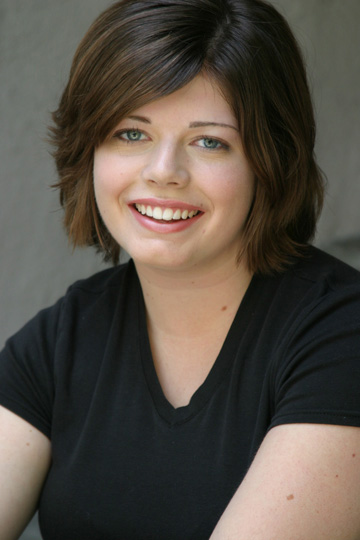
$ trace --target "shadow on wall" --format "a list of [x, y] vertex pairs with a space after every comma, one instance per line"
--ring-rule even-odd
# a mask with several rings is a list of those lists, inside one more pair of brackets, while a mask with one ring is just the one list
[[355, 237], [346, 238], [327, 243], [321, 244], [320, 247], [329, 253], [338, 258], [344, 261], [360, 271], [360, 236], [353, 236]]
[[38, 518], [37, 514], [36, 514], [33, 519], [19, 539], [20, 540], [41, 540], [41, 536], [40, 531], [38, 525]]

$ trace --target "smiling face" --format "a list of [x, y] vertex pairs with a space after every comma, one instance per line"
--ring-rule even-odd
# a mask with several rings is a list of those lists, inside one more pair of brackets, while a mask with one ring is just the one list
[[139, 108], [121, 121], [108, 139], [96, 149], [94, 157], [94, 185], [97, 204], [104, 222], [113, 237], [133, 258], [136, 264], [160, 268], [187, 270], [225, 266], [235, 267], [241, 243], [242, 233], [252, 202], [254, 190], [254, 178], [244, 154], [236, 120], [230, 107], [214, 84], [200, 74], [182, 89]]

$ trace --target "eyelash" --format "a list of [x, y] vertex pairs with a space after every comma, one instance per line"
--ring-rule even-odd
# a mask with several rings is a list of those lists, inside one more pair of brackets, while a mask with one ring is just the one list
[[136, 143], [137, 142], [141, 142], [141, 140], [136, 140], [124, 139], [121, 137], [125, 134], [133, 133], [137, 133], [141, 135], [145, 134], [140, 130], [136, 128], [126, 128], [128, 129], [123, 129], [119, 131], [117, 131], [114, 135], [114, 137], [128, 144]]
[[[229, 150], [229, 146], [225, 143], [214, 137], [206, 136], [207, 135], [202, 135], [197, 138], [195, 142], [208, 140], [217, 143], [217, 146], [214, 148], [208, 148], [205, 146], [199, 146], [201, 149], [214, 152], [224, 150]], [[141, 135], [146, 135], [142, 131], [137, 128], [127, 128], [116, 132], [114, 135], [114, 137], [121, 141], [127, 144], [133, 144], [139, 142], [143, 142], [142, 139], [138, 139], [134, 140], [122, 138], [124, 134], [128, 134], [132, 132]]]
[[196, 139], [196, 141], [204, 141], [206, 140], [215, 142], [218, 146], [215, 148], [208, 148], [204, 146], [200, 146], [202, 149], [210, 151], [214, 151], [229, 150], [229, 145], [228, 145], [216, 138], [203, 135]]

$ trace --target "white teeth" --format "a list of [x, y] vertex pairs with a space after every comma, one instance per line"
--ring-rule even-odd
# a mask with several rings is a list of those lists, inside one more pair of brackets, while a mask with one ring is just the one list
[[161, 220], [162, 218], [162, 211], [160, 207], [155, 207], [153, 210], [153, 215], [152, 217], [158, 220]]
[[163, 215], [162, 219], [167, 221], [171, 221], [173, 219], [174, 211], [172, 209], [168, 208], [166, 208], [163, 213]]
[[175, 209], [167, 208], [163, 209], [160, 207], [156, 207], [146, 206], [142, 204], [137, 204], [136, 202], [135, 207], [142, 215], [146, 215], [154, 219], [168, 221], [192, 218], [198, 214], [198, 210], [191, 210], [190, 212], [187, 210]]

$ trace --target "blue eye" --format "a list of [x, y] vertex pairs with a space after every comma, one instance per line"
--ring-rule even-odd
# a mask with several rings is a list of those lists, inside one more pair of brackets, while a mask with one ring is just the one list
[[229, 147], [217, 139], [209, 137], [201, 137], [203, 138], [198, 139], [197, 144], [201, 147], [208, 150], [217, 150], [226, 149]]
[[205, 138], [203, 139], [204, 143], [204, 147], [208, 148], [209, 149], [214, 149], [219, 147], [220, 145], [219, 141], [215, 140], [217, 139], [207, 138]]
[[127, 129], [129, 130], [124, 130], [120, 131], [115, 134], [117, 138], [124, 141], [129, 143], [133, 142], [142, 141], [145, 136], [142, 132], [136, 129]]
[[142, 134], [140, 131], [136, 130], [130, 130], [132, 131], [127, 131], [126, 134], [129, 140], [133, 141], [137, 141], [141, 139], [142, 135]]

